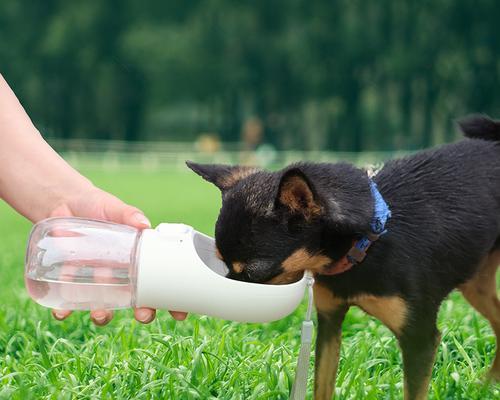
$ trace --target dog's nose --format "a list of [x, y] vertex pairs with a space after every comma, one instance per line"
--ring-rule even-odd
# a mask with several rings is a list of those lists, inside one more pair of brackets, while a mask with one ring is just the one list
[[268, 280], [275, 275], [274, 270], [273, 272], [272, 264], [264, 261], [255, 261], [247, 263], [244, 269], [244, 274], [248, 277], [248, 281], [255, 282], [264, 282]]

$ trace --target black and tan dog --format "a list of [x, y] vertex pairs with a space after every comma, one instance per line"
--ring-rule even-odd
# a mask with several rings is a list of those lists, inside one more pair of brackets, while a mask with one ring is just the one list
[[[216, 242], [220, 255], [230, 268], [232, 278], [250, 281], [278, 283], [296, 279], [306, 268], [316, 273], [315, 296], [319, 322], [316, 355], [315, 399], [330, 399], [333, 393], [341, 339], [341, 324], [350, 306], [355, 305], [382, 321], [398, 338], [403, 355], [405, 379], [405, 399], [425, 399], [440, 334], [436, 326], [436, 318], [441, 301], [457, 287], [471, 305], [490, 321], [498, 340], [500, 335], [500, 303], [497, 296], [495, 274], [500, 261], [500, 122], [476, 115], [463, 121], [461, 127], [468, 139], [421, 152], [408, 157], [388, 162], [373, 178], [393, 214], [386, 226], [387, 231], [367, 250], [365, 259], [355, 265], [345, 260], [356, 241], [370, 233], [374, 209], [374, 201], [370, 179], [365, 171], [348, 164], [296, 164], [277, 172], [266, 172], [247, 167], [189, 164], [190, 168], [221, 189], [223, 201], [216, 227]], [[491, 372], [492, 377], [500, 379], [500, 357], [497, 353]]]

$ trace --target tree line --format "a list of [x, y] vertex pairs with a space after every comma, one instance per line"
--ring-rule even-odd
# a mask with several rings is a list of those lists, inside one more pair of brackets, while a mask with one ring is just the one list
[[0, 71], [10, 83], [43, 133], [50, 137], [137, 140], [194, 140], [202, 133], [215, 133], [225, 142], [239, 141], [246, 120], [258, 118], [264, 127], [264, 140], [281, 149], [325, 149], [341, 151], [416, 149], [455, 139], [454, 119], [470, 112], [483, 112], [500, 117], [500, 37], [499, 33], [500, 3], [495, 0], [377, 0], [266, 0], [240, 1], [220, 0], [150, 1], [116, 0], [99, 1], [25, 0], [1, 0], [0, 5]]

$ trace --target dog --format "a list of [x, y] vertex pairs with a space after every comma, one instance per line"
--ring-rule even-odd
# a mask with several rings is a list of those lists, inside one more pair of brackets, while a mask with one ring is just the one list
[[[276, 284], [292, 282], [300, 278], [306, 269], [315, 273], [314, 293], [318, 319], [315, 376], [315, 399], [331, 399], [334, 390], [339, 354], [342, 322], [350, 306], [357, 306], [384, 323], [398, 338], [403, 358], [405, 400], [426, 398], [436, 351], [441, 338], [435, 322], [441, 302], [454, 289], [460, 290], [468, 302], [490, 322], [498, 341], [500, 333], [500, 304], [496, 289], [496, 273], [500, 260], [500, 122], [477, 114], [458, 122], [466, 137], [458, 142], [418, 152], [413, 155], [387, 162], [372, 179], [364, 170], [347, 163], [297, 163], [274, 173], [243, 166], [205, 165], [188, 162], [189, 168], [222, 190], [222, 206], [216, 225], [216, 244], [219, 257], [226, 262], [230, 270], [229, 277], [245, 281]], [[490, 374], [492, 378], [500, 379], [500, 352], [497, 352]], [[374, 232], [373, 218], [385, 205], [381, 230]]]

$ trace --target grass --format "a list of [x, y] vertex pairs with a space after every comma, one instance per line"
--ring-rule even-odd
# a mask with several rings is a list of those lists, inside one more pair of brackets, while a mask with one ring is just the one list
[[[0, 399], [152, 399], [161, 398], [184, 399], [286, 399], [290, 390], [298, 351], [300, 322], [304, 312], [304, 304], [289, 318], [270, 324], [240, 324], [192, 315], [184, 322], [176, 322], [165, 312], [160, 312], [155, 322], [147, 326], [140, 325], [131, 318], [131, 311], [119, 311], [109, 326], [97, 328], [91, 324], [87, 313], [76, 313], [64, 322], [53, 321], [49, 311], [29, 300], [24, 289], [22, 273], [25, 244], [30, 224], [15, 214], [4, 204], [0, 204], [0, 281], [2, 285], [0, 311]], [[443, 337], [437, 356], [430, 392], [431, 399], [495, 399], [500, 397], [500, 387], [482, 383], [494, 355], [495, 340], [491, 329], [485, 320], [478, 316], [456, 292], [443, 304], [439, 324]], [[163, 221], [188, 223], [211, 235], [220, 203], [219, 192], [192, 174], [179, 172], [143, 174], [101, 173], [84, 171], [99, 185], [129, 202], [142, 208], [155, 224]], [[336, 395], [341, 399], [402, 399], [402, 381], [401, 358], [395, 339], [384, 326], [353, 308], [344, 323], [343, 342]], [[312, 377], [310, 377], [309, 398], [312, 394]]]

